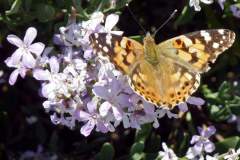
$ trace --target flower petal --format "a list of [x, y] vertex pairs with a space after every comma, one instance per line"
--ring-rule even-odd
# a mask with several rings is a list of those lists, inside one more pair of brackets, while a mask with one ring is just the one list
[[58, 59], [54, 56], [50, 58], [49, 61], [50, 68], [52, 73], [58, 73], [59, 71], [59, 64]]
[[196, 135], [195, 134], [192, 138], [190, 143], [193, 144], [199, 141], [200, 140], [200, 136]]
[[203, 148], [203, 143], [201, 142], [197, 142], [193, 147], [194, 151], [198, 154], [200, 154], [202, 152]]
[[10, 85], [14, 85], [16, 81], [19, 74], [19, 73], [18, 69], [15, 69], [11, 74], [9, 79], [9, 83]]
[[186, 103], [185, 102], [183, 103], [178, 104], [178, 107], [181, 112], [187, 112], [188, 111], [188, 107]]
[[12, 55], [11, 57], [11, 61], [13, 65], [15, 65], [19, 64], [23, 54], [24, 54], [24, 50], [22, 48], [18, 48]]
[[95, 95], [102, 98], [103, 99], [107, 100], [108, 98], [108, 96], [109, 92], [108, 94], [107, 89], [105, 86], [101, 86], [100, 84], [98, 85], [94, 85], [93, 89], [92, 90], [92, 91], [94, 94]]
[[88, 101], [87, 106], [89, 113], [95, 113], [97, 108], [97, 101], [93, 101], [93, 100], [89, 102]]
[[114, 117], [115, 117], [115, 119], [119, 121], [120, 120], [122, 120], [122, 115], [123, 115], [121, 110], [118, 108], [113, 106], [112, 108]]
[[91, 117], [92, 116], [88, 113], [84, 111], [80, 111], [79, 113], [80, 121], [88, 121]]
[[116, 35], [120, 35], [120, 37], [123, 33], [123, 31], [112, 31], [109, 33]]
[[36, 69], [33, 71], [33, 77], [37, 80], [41, 80], [46, 81], [44, 80], [49, 80], [51, 75], [50, 76], [50, 72], [48, 70]]
[[103, 133], [107, 133], [109, 131], [107, 127], [106, 126], [102, 121], [98, 120], [96, 124], [96, 130], [102, 132]]
[[112, 29], [117, 23], [119, 19], [119, 16], [115, 14], [111, 14], [107, 16], [105, 23], [105, 28], [107, 32], [110, 32]]
[[23, 65], [28, 68], [34, 68], [35, 66], [36, 61], [31, 53], [25, 53], [24, 55], [23, 53], [22, 61]]
[[14, 45], [20, 48], [21, 47], [25, 46], [24, 45], [23, 41], [18, 37], [15, 35], [11, 35], [13, 34], [7, 36], [8, 43], [9, 42]]
[[29, 48], [28, 48], [30, 52], [35, 53], [36, 56], [40, 56], [43, 51], [45, 47], [46, 46], [42, 43], [40, 42], [36, 42], [38, 43], [35, 43], [29, 46]]
[[198, 106], [202, 106], [205, 102], [202, 98], [196, 97], [189, 97], [187, 100], [188, 103], [194, 105]]
[[210, 4], [213, 3], [213, 0], [202, 0], [200, 1], [206, 4]]
[[110, 109], [112, 106], [109, 102], [105, 101], [106, 102], [102, 103], [99, 109], [99, 112], [101, 116], [105, 117], [108, 113]]
[[95, 124], [93, 120], [88, 121], [85, 125], [82, 126], [80, 131], [81, 133], [82, 134], [86, 137], [90, 135], [91, 132], [94, 128]]
[[205, 131], [203, 136], [207, 138], [208, 138], [214, 134], [215, 134], [216, 130], [217, 129], [213, 126], [209, 126]]
[[129, 128], [130, 127], [130, 123], [129, 119], [127, 115], [124, 115], [122, 119], [124, 129], [125, 128]]
[[28, 46], [31, 44], [36, 37], [37, 35], [37, 30], [33, 27], [29, 27], [27, 30], [25, 35], [24, 38], [23, 42]]
[[26, 75], [27, 70], [28, 71], [26, 68], [22, 67], [20, 69], [19, 67], [19, 72], [21, 77], [24, 78]]
[[204, 150], [209, 153], [213, 152], [215, 149], [215, 145], [210, 141], [208, 141], [204, 143]]

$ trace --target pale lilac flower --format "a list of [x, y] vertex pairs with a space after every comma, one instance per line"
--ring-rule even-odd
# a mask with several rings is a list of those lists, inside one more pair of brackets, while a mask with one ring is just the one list
[[91, 135], [90, 134], [96, 125], [96, 128], [98, 129], [95, 129], [104, 133], [108, 132], [108, 130], [107, 126], [103, 120], [102, 120], [100, 115], [98, 114], [97, 109], [97, 102], [94, 102], [92, 101], [87, 104], [87, 111], [83, 111], [81, 110], [79, 111], [79, 115], [80, 121], [86, 122], [85, 123], [81, 128], [80, 132], [85, 136]]
[[238, 148], [236, 152], [235, 149], [230, 149], [226, 155], [224, 155], [224, 159], [227, 160], [238, 160], [240, 155], [240, 147], [239, 150]]
[[239, 5], [235, 4], [233, 5], [232, 6], [231, 4], [230, 9], [235, 17], [240, 18], [240, 9]]
[[18, 49], [13, 53], [11, 57], [8, 57], [5, 61], [5, 62], [7, 66], [12, 68], [16, 68], [12, 73], [10, 76], [9, 81], [9, 82], [11, 85], [15, 84], [16, 81], [19, 74], [20, 74], [22, 78], [24, 78], [28, 70], [34, 68], [36, 64], [36, 58], [40, 57], [40, 56], [43, 51], [45, 47], [45, 45], [43, 43], [39, 42], [32, 44], [33, 40], [35, 39], [37, 35], [37, 31], [35, 28], [31, 27], [27, 29], [23, 42], [19, 37], [18, 37], [15, 35], [9, 35], [7, 36], [7, 40], [12, 44], [18, 47]]
[[36, 60], [34, 57], [34, 56], [39, 57], [43, 51], [45, 47], [45, 45], [44, 44], [40, 42], [34, 43], [32, 45], [33, 40], [35, 39], [37, 35], [37, 31], [35, 28], [31, 27], [29, 28], [28, 28], [24, 37], [24, 39], [23, 41], [15, 35], [9, 35], [7, 36], [7, 40], [12, 44], [18, 47], [18, 48], [13, 54], [10, 58], [13, 65], [17, 65], [21, 62], [23, 66], [27, 68], [34, 68], [36, 61]]
[[10, 75], [9, 79], [9, 83], [10, 85], [14, 85], [15, 84], [18, 77], [19, 74], [23, 79], [26, 75], [26, 73], [28, 70], [27, 68], [20, 64], [15, 65], [14, 63], [13, 65], [13, 59], [10, 57], [8, 57], [5, 61], [6, 65], [9, 67], [16, 68]]
[[218, 155], [217, 154], [213, 156], [207, 155], [206, 156], [206, 160], [219, 160]]
[[111, 14], [106, 17], [105, 25], [104, 29], [105, 27], [105, 32], [109, 33], [110, 34], [122, 35], [124, 33], [121, 31], [112, 31], [113, 28], [117, 23], [119, 19], [119, 16], [115, 14]]
[[205, 102], [202, 98], [196, 97], [191, 96], [191, 97], [188, 98], [187, 101], [179, 104], [178, 105], [179, 110], [183, 112], [187, 112], [188, 110], [188, 108], [187, 103], [197, 106], [202, 106]]
[[210, 137], [214, 134], [215, 134], [216, 130], [214, 126], [209, 126], [211, 127], [204, 128], [198, 127], [198, 131], [200, 135], [201, 136], [197, 135], [194, 135], [191, 140], [191, 144], [194, 144], [193, 148], [196, 153], [197, 154], [199, 155], [204, 151], [208, 153], [210, 153], [214, 151], [215, 150], [215, 146], [214, 143], [209, 140]]
[[163, 151], [161, 151], [157, 154], [159, 154], [159, 157], [161, 157], [161, 160], [178, 160], [178, 158], [172, 149], [167, 147], [166, 143], [162, 143], [162, 145]]
[[108, 76], [107, 74], [106, 80], [98, 82], [94, 85], [93, 92], [96, 96], [100, 97], [106, 101], [102, 103], [99, 109], [100, 113], [102, 116], [106, 116], [110, 110], [110, 109], [117, 120], [121, 120], [122, 118], [122, 108], [130, 106], [129, 100], [129, 96], [123, 92], [125, 91], [121, 89], [123, 88], [121, 81], [117, 81], [119, 80], [111, 73], [113, 72], [108, 71]]
[[191, 0], [189, 2], [189, 6], [192, 7], [194, 7], [195, 11], [200, 11], [201, 9], [200, 5], [200, 1], [203, 3], [208, 4], [214, 3], [213, 2], [213, 0]]

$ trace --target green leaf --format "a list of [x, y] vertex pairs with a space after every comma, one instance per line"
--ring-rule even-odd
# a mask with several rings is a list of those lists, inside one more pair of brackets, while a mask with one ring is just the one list
[[143, 125], [141, 129], [136, 131], [135, 142], [145, 142], [146, 138], [149, 136], [152, 126], [153, 125], [148, 124], [144, 124], [146, 125]]
[[138, 153], [134, 154], [131, 158], [131, 160], [145, 160], [145, 155], [146, 157], [145, 153]]
[[104, 143], [102, 147], [100, 152], [97, 154], [96, 159], [99, 160], [110, 160], [114, 158], [115, 151], [113, 146], [109, 143], [107, 142], [108, 143]]
[[55, 14], [55, 10], [51, 5], [43, 4], [38, 4], [36, 10], [36, 15], [39, 21], [42, 22], [47, 22], [53, 19]]
[[213, 121], [219, 121], [217, 122], [227, 120], [230, 116], [231, 112], [229, 110], [225, 105], [225, 107], [223, 106], [210, 105], [209, 108], [211, 119], [215, 120]]
[[239, 147], [240, 143], [240, 137], [236, 136], [235, 137], [231, 137], [226, 139], [221, 142], [216, 143], [216, 151], [221, 154], [226, 152], [231, 148], [235, 148], [235, 149]]
[[233, 96], [230, 95], [230, 91], [231, 87], [230, 84], [225, 81], [221, 84], [221, 85], [218, 90], [219, 90], [218, 94], [220, 99], [224, 98], [225, 99], [229, 99]]
[[139, 35], [134, 35], [136, 36], [130, 36], [129, 38], [133, 39], [139, 42], [142, 42], [143, 36]]
[[14, 14], [18, 12], [21, 6], [22, 2], [22, 0], [15, 0], [12, 5], [10, 9], [10, 10], [5, 11], [5, 13], [6, 15], [10, 15]]
[[142, 153], [144, 149], [144, 143], [142, 142], [137, 142], [133, 144], [130, 150], [130, 154], [132, 158], [134, 155], [134, 154], [138, 153]]
[[174, 24], [174, 28], [176, 28], [180, 26], [181, 25], [183, 25], [191, 21], [195, 14], [195, 11], [194, 13], [188, 5], [184, 7], [182, 11], [180, 16], [178, 17]]

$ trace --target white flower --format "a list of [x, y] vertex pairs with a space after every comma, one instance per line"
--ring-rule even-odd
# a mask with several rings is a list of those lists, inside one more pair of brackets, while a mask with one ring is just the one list
[[235, 149], [231, 149], [227, 154], [227, 155], [224, 156], [224, 159], [227, 160], [238, 160], [239, 159], [240, 151], [240, 147], [236, 152]]
[[194, 7], [195, 11], [200, 11], [201, 9], [200, 5], [200, 1], [206, 4], [210, 4], [213, 3], [213, 0], [190, 0], [189, 2], [189, 6], [192, 7]]
[[164, 151], [160, 151], [159, 154], [159, 155], [162, 159], [163, 160], [178, 160], [178, 158], [175, 154], [173, 150], [167, 147], [166, 143], [162, 143], [162, 146]]
[[218, 160], [217, 155], [212, 156], [208, 155], [206, 155], [206, 160]]
[[23, 42], [19, 37], [18, 37], [15, 35], [9, 35], [7, 36], [7, 40], [12, 44], [18, 47], [18, 49], [13, 53], [11, 57], [8, 57], [5, 61], [5, 62], [7, 66], [12, 68], [16, 68], [11, 74], [9, 80], [10, 85], [16, 84], [15, 83], [19, 74], [23, 79], [25, 76], [27, 71], [30, 69], [34, 68], [36, 64], [36, 58], [40, 57], [40, 56], [43, 51], [45, 47], [45, 45], [43, 43], [39, 42], [32, 44], [33, 40], [35, 39], [37, 35], [37, 31], [35, 28], [31, 27], [27, 29]]
[[[32, 68], [35, 66], [36, 60], [33, 56], [39, 57], [43, 51], [45, 47], [45, 46], [43, 43], [39, 42], [32, 44], [31, 44], [36, 37], [37, 35], [37, 31], [35, 28], [31, 27], [29, 28], [28, 28], [24, 37], [24, 39], [23, 41], [18, 37], [15, 35], [9, 35], [7, 36], [7, 40], [12, 44], [18, 47], [18, 48], [13, 54], [11, 57], [11, 61], [13, 65], [18, 65], [21, 61], [23, 65], [28, 68]], [[34, 53], [34, 56], [33, 55], [32, 53]]]
[[113, 28], [117, 23], [119, 19], [119, 16], [115, 14], [111, 14], [107, 16], [106, 19], [105, 23], [105, 27], [104, 27], [106, 32], [112, 34], [121, 35], [124, 33], [121, 31], [112, 31]]

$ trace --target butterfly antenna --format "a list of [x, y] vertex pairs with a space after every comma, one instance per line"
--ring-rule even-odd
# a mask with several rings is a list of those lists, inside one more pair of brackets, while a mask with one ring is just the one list
[[166, 21], [155, 31], [153, 35], [155, 36], [157, 32], [165, 26], [176, 14], [177, 13], [177, 9], [175, 9]]
[[129, 12], [133, 18], [134, 20], [140, 27], [144, 32], [146, 34], [147, 33], [143, 26], [141, 25], [133, 13], [129, 7], [129, 5], [127, 2], [126, 6]]

